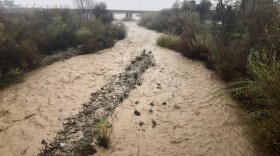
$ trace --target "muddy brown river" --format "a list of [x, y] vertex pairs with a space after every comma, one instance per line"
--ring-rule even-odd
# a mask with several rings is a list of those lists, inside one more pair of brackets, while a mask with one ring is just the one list
[[[230, 98], [229, 94], [224, 90], [225, 85], [214, 72], [206, 69], [202, 63], [185, 58], [173, 51], [155, 46], [155, 38], [161, 34], [137, 26], [135, 22], [128, 22], [128, 38], [118, 42], [113, 48], [101, 51], [96, 54], [79, 56], [47, 66], [24, 75], [24, 81], [6, 88], [0, 92], [0, 156], [17, 156], [24, 155], [29, 156], [38, 155], [42, 140], [51, 141], [55, 136], [57, 131], [61, 128], [65, 118], [78, 113], [82, 108], [82, 104], [90, 98], [90, 93], [98, 90], [109, 81], [110, 77], [123, 71], [133, 58], [141, 53], [144, 48], [151, 50], [155, 58], [156, 66], [150, 67], [143, 75], [142, 85], [131, 91], [130, 95], [116, 110], [109, 120], [113, 123], [114, 133], [111, 145], [109, 149], [98, 148], [95, 155], [100, 156], [198, 156], [206, 155], [221, 156], [246, 156], [255, 155], [253, 148], [244, 131], [244, 123], [240, 118], [242, 112], [238, 107], [238, 103]], [[135, 110], [141, 111], [141, 116], [134, 115]]]

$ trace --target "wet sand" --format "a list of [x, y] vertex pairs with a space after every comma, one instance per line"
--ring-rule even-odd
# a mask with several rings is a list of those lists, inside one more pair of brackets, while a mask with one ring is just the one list
[[[137, 26], [136, 23], [125, 23], [129, 28], [128, 38], [117, 43], [113, 48], [101, 51], [98, 54], [79, 56], [47, 66], [29, 73], [24, 78], [24, 82], [13, 85], [0, 92], [0, 153], [6, 156], [21, 155], [37, 155], [42, 139], [51, 140], [59, 129], [61, 128], [65, 118], [77, 113], [82, 108], [82, 104], [89, 99], [91, 93], [106, 84], [112, 75], [122, 72], [131, 59], [140, 54], [143, 48], [152, 50], [156, 61], [156, 66], [150, 68], [144, 73], [142, 86], [132, 91], [129, 96], [110, 118], [114, 127], [114, 137], [110, 148], [106, 150], [99, 148], [97, 155], [103, 156], [108, 155], [116, 156], [135, 155], [165, 156], [198, 155], [254, 155], [251, 145], [243, 131], [243, 126], [238, 117], [241, 112], [237, 105], [223, 89], [225, 85], [213, 72], [206, 69], [202, 63], [184, 58], [177, 53], [155, 45], [155, 38], [160, 34]], [[137, 116], [133, 113], [135, 109], [141, 111], [141, 116]], [[156, 123], [156, 127], [152, 127], [152, 120]], [[143, 122], [145, 124], [140, 127], [139, 122]], [[149, 105], [152, 101], [154, 106]]]

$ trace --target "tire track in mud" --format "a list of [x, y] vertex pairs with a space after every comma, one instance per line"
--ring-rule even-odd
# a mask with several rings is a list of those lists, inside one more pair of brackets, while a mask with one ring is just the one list
[[110, 83], [104, 86], [98, 91], [91, 94], [91, 98], [89, 102], [83, 104], [83, 110], [78, 114], [68, 118], [64, 123], [63, 130], [59, 131], [53, 142], [49, 144], [44, 140], [42, 140], [42, 144], [45, 144], [45, 148], [37, 155], [42, 156], [66, 156], [70, 155], [81, 156], [85, 156], [90, 154], [94, 154], [96, 151], [93, 145], [92, 146], [94, 135], [93, 128], [100, 119], [108, 117], [119, 104], [122, 103], [132, 89], [136, 88], [136, 85], [141, 86], [141, 76], [145, 71], [148, 67], [155, 65], [153, 56], [150, 51], [147, 55], [145, 49], [142, 54], [131, 61], [131, 64], [125, 68], [125, 72], [116, 75], [112, 77]]

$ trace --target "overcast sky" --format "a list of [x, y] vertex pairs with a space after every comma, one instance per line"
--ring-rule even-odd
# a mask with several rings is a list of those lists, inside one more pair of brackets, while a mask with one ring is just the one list
[[[176, 0], [101, 0], [105, 2], [106, 2], [109, 9], [118, 9], [135, 10], [139, 10], [141, 7], [141, 10], [159, 10], [165, 8], [170, 8], [175, 1]], [[59, 7], [60, 5], [64, 6], [66, 5], [70, 7], [73, 7], [72, 0], [14, 0], [15, 4], [19, 4], [23, 6], [29, 5], [28, 6], [28, 7], [32, 7], [35, 3], [36, 5], [36, 7], [42, 6], [46, 7], [47, 5], [50, 7], [56, 6]]]

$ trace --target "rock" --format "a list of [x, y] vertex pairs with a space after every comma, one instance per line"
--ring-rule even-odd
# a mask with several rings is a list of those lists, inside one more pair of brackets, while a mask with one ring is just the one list
[[60, 130], [56, 133], [58, 134], [62, 134], [65, 133], [64, 130]]
[[144, 124], [144, 122], [140, 121], [139, 123], [139, 127], [140, 125], [142, 127]]
[[90, 94], [92, 95], [90, 96], [93, 96], [98, 95], [96, 94], [98, 93], [94, 92]]
[[155, 120], [152, 119], [152, 128], [155, 128], [157, 124]]
[[131, 60], [131, 64], [134, 64], [136, 61], [137, 60]]
[[141, 55], [146, 54], [146, 49], [143, 49], [142, 53], [143, 54]]
[[153, 113], [153, 110], [151, 109], [148, 110], [150, 111], [148, 112]]
[[47, 142], [43, 139], [41, 142], [42, 145], [47, 145]]
[[74, 119], [70, 119], [72, 120], [69, 120], [67, 124], [71, 125], [75, 124], [75, 120]]
[[181, 107], [176, 104], [172, 107], [175, 107], [173, 108], [179, 110]]
[[150, 102], [150, 104], [149, 105], [153, 107], [155, 105], [154, 102]]
[[136, 101], [135, 104], [138, 104], [139, 102], [140, 101]]
[[141, 115], [141, 111], [140, 113], [139, 111], [135, 109], [134, 113], [136, 116], [140, 116]]
[[67, 125], [68, 123], [69, 122], [65, 121], [64, 120], [63, 125]]
[[162, 86], [161, 85], [157, 85], [157, 89], [162, 89]]
[[60, 145], [59, 143], [60, 147], [64, 148], [66, 145], [65, 143], [60, 143]]
[[183, 142], [183, 141], [177, 138], [174, 139], [170, 141], [170, 142], [175, 144]]
[[141, 86], [142, 84], [142, 82], [138, 82], [137, 85], [137, 86]]
[[67, 139], [68, 138], [64, 135], [61, 135], [60, 139], [63, 140]]
[[163, 105], [167, 105], [167, 103], [165, 101], [161, 104]]

